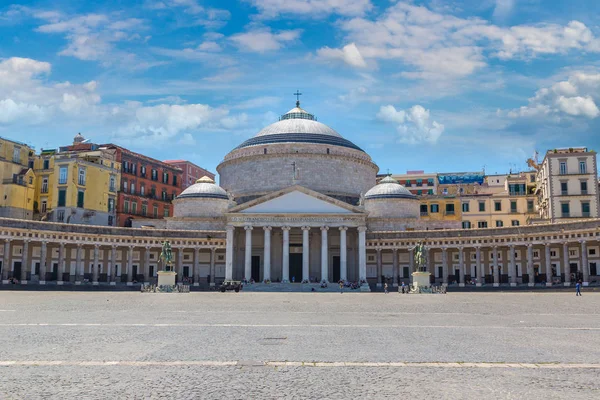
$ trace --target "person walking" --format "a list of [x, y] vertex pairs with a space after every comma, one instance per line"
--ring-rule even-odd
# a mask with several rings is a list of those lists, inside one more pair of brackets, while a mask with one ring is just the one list
[[576, 287], [576, 296], [582, 296], [581, 291], [581, 286], [582, 284], [580, 279], [578, 282], [577, 280]]
[[405, 285], [403, 281], [401, 284], [401, 293], [404, 294], [405, 292]]
[[343, 287], [344, 285], [342, 281], [339, 282], [340, 294], [344, 293], [343, 292]]
[[384, 284], [384, 290], [385, 294], [388, 294], [388, 286], [387, 282], [385, 283]]

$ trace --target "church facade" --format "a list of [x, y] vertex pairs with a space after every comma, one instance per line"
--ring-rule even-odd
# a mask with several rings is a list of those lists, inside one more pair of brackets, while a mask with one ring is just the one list
[[199, 285], [213, 285], [224, 279], [300, 283], [351, 281], [375, 285], [409, 283], [414, 267], [412, 252], [415, 245], [422, 242], [428, 249], [428, 268], [433, 283], [447, 283], [502, 286], [570, 284], [578, 278], [586, 285], [600, 280], [600, 221], [596, 219], [578, 220], [555, 224], [487, 229], [445, 229], [439, 222], [421, 220], [417, 197], [389, 176], [376, 183], [377, 166], [366, 152], [300, 107], [299, 101], [293, 109], [227, 154], [217, 168], [220, 178], [220, 186], [207, 176], [185, 189], [173, 202], [173, 216], [162, 220], [133, 220], [133, 228], [115, 228], [0, 219], [2, 283], [17, 280], [22, 283], [57, 284], [130, 284], [155, 281], [161, 243], [168, 239], [173, 247], [178, 280]]

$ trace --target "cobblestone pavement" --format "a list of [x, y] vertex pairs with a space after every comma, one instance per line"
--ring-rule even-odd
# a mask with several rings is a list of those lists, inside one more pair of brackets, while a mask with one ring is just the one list
[[442, 295], [270, 293], [208, 293], [172, 294], [37, 292], [0, 292], [0, 395], [0, 399], [73, 398], [370, 398], [511, 398], [600, 398], [600, 293], [585, 293], [580, 299], [569, 293], [466, 293]]

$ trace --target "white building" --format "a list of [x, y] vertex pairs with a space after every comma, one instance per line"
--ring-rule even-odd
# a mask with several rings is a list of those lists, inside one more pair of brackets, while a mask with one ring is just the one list
[[596, 153], [583, 147], [574, 148], [556, 149], [547, 152], [540, 166], [536, 180], [540, 218], [553, 222], [567, 219], [596, 218], [600, 215], [598, 200], [598, 178]]

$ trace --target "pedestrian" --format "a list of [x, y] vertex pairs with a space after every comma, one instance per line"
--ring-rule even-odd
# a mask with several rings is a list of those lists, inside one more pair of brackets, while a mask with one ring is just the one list
[[581, 291], [581, 280], [579, 280], [578, 282], [577, 280], [576, 287], [576, 296], [582, 296]]
[[343, 292], [343, 285], [344, 287], [343, 281], [340, 280], [339, 285], [341, 295]]
[[405, 285], [403, 281], [401, 285], [401, 291], [403, 295], [405, 292]]
[[384, 284], [384, 290], [385, 294], [388, 294], [388, 286], [387, 282], [385, 283]]

